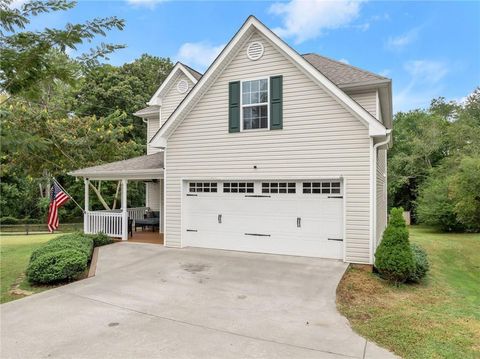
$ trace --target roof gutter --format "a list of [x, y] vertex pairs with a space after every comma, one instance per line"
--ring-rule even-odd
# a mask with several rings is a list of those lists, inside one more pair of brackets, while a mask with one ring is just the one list
[[377, 193], [376, 188], [377, 184], [377, 180], [376, 176], [377, 172], [377, 152], [378, 148], [389, 143], [391, 138], [391, 134], [392, 130], [387, 128], [386, 134], [386, 138], [385, 140], [374, 145], [372, 151], [372, 174], [371, 172], [372, 180], [372, 193], [373, 197], [372, 202], [373, 206], [372, 215], [372, 224], [371, 226], [372, 230], [371, 253], [371, 260], [373, 265], [375, 250], [377, 246], [377, 241], [376, 237], [377, 233], [376, 223], [377, 213]]

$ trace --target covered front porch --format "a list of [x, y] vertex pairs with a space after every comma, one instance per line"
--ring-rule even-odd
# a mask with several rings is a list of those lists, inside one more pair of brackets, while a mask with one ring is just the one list
[[[164, 225], [163, 216], [164, 212], [163, 203], [163, 152], [150, 155], [137, 157], [130, 159], [77, 170], [69, 173], [70, 175], [84, 179], [85, 192], [84, 207], [84, 232], [90, 234], [104, 233], [110, 237], [125, 240], [163, 244], [163, 231]], [[119, 183], [120, 197], [120, 209], [111, 209], [103, 200], [97, 189], [92, 185], [92, 181], [115, 181]], [[140, 181], [146, 184], [145, 206], [128, 207], [128, 184], [134, 181]], [[90, 190], [96, 193], [100, 200], [107, 209], [99, 210], [92, 210], [90, 204]]]

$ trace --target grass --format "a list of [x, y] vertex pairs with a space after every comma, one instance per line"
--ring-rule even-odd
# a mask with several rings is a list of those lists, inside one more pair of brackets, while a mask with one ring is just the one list
[[410, 229], [410, 240], [423, 246], [428, 252], [431, 269], [427, 277], [422, 283], [415, 285], [392, 286], [370, 272], [353, 268], [349, 269], [337, 289], [337, 305], [340, 312], [348, 318], [354, 330], [369, 339], [405, 358], [480, 358], [480, 234], [454, 234], [440, 233], [427, 227], [413, 226]]
[[38, 247], [43, 243], [53, 238], [58, 235], [46, 234], [42, 235], [24, 235], [0, 236], [0, 285], [1, 289], [0, 296], [0, 304], [23, 297], [24, 295], [11, 293], [11, 290], [16, 288], [28, 292], [37, 293], [50, 288], [49, 286], [33, 286], [29, 284], [24, 275], [32, 251]]

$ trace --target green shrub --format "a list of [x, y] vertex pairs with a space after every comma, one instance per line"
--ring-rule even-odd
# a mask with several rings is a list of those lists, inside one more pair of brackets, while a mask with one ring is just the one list
[[50, 284], [62, 281], [71, 280], [76, 278], [87, 269], [88, 261], [88, 257], [83, 253], [77, 250], [71, 249], [62, 250], [44, 254], [38, 257], [34, 261], [30, 261], [26, 274], [29, 281], [33, 283], [46, 284]]
[[84, 247], [73, 241], [49, 241], [43, 245], [33, 251], [30, 258], [30, 261], [35, 261], [39, 257], [45, 254], [60, 251], [67, 249], [70, 249], [78, 251], [84, 254], [90, 259], [90, 254]]
[[[93, 240], [88, 236], [81, 233], [73, 233], [57, 237], [47, 242], [32, 252], [27, 272], [27, 277], [31, 282], [45, 284], [73, 279], [85, 270], [91, 257], [93, 249]], [[72, 258], [66, 258], [68, 254]]]
[[77, 233], [72, 233], [63, 235], [55, 238], [47, 242], [45, 246], [53, 245], [53, 244], [57, 245], [57, 242], [61, 242], [64, 245], [70, 247], [74, 247], [78, 250], [86, 254], [90, 260], [92, 254], [93, 248], [93, 240], [89, 236], [79, 232], [75, 232]]
[[383, 234], [382, 240], [375, 254], [375, 266], [381, 277], [390, 281], [396, 284], [406, 282], [415, 268], [412, 251], [410, 248], [408, 231], [403, 216], [403, 208], [393, 208], [390, 213], [389, 223]]
[[93, 240], [94, 247], [97, 247], [110, 244], [113, 243], [113, 239], [107, 236], [106, 234], [102, 233], [97, 233], [99, 234], [89, 235], [88, 236], [89, 238]]
[[408, 279], [409, 281], [418, 283], [425, 276], [429, 269], [429, 264], [426, 252], [424, 248], [416, 244], [411, 244], [411, 249], [414, 261], [414, 269], [410, 275]]
[[5, 216], [7, 217], [1, 217], [0, 220], [0, 224], [3, 225], [15, 225], [19, 223], [19, 220], [17, 218], [9, 216]]

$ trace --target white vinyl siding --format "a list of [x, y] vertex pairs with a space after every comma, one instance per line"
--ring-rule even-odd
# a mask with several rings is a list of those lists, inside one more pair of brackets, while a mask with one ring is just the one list
[[148, 144], [151, 139], [155, 134], [158, 130], [160, 126], [160, 120], [159, 118], [155, 118], [153, 119], [148, 119], [147, 122], [147, 154], [153, 154], [161, 151], [161, 149], [152, 147]]
[[350, 97], [376, 118], [378, 119], [377, 114], [377, 95], [376, 91], [368, 91], [370, 92], [347, 93]]
[[[172, 81], [170, 87], [162, 99], [161, 114], [161, 119], [160, 124], [162, 125], [169, 117], [180, 103], [186, 96], [192, 88], [194, 84], [192, 82], [185, 74], [179, 73]], [[184, 93], [180, 93], [177, 89], [177, 85], [180, 80], [185, 80], [188, 84], [188, 90]]]
[[376, 207], [377, 205], [376, 214], [376, 246], [380, 243], [382, 235], [387, 223], [387, 179], [386, 175], [387, 161], [386, 149], [379, 149], [377, 153], [376, 180]]
[[[166, 190], [166, 245], [181, 247], [181, 189], [182, 179], [240, 179], [279, 180], [315, 178], [337, 178], [342, 176], [347, 179], [346, 192], [346, 228], [345, 232], [346, 260], [351, 262], [368, 263], [370, 259], [370, 139], [366, 127], [331, 96], [309, 78], [295, 65], [281, 54], [262, 35], [254, 34], [239, 50], [233, 59], [168, 140]], [[245, 79], [267, 77], [283, 74], [283, 130], [228, 133], [228, 82]], [[246, 57], [246, 48], [251, 41], [261, 41], [265, 48], [264, 56], [255, 62]]]
[[146, 184], [147, 188], [147, 197], [146, 204], [151, 210], [156, 211], [160, 211], [161, 196], [160, 187], [160, 181], [156, 182], [158, 183], [151, 182], [147, 182]]

